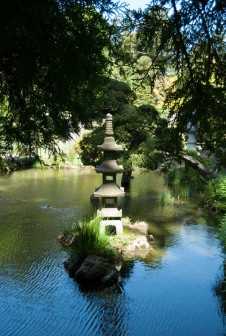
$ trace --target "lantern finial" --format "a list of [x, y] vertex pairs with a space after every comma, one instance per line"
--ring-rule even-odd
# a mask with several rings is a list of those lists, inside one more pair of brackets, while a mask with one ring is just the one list
[[106, 128], [105, 135], [108, 136], [113, 136], [114, 134], [112, 120], [112, 116], [109, 112], [109, 114], [107, 114], [106, 119]]

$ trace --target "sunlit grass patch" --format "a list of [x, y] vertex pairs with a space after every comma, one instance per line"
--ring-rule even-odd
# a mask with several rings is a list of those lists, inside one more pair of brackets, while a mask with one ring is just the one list
[[74, 224], [72, 228], [71, 233], [74, 237], [70, 249], [71, 254], [76, 254], [81, 257], [85, 257], [89, 255], [93, 254], [104, 257], [109, 258], [109, 259], [114, 257], [115, 252], [113, 248], [110, 244], [106, 235], [99, 232], [99, 227], [101, 219], [102, 218], [96, 217], [89, 221], [82, 222]]

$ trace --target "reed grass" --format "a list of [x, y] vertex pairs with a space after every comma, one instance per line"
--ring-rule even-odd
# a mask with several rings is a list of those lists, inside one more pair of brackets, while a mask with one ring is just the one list
[[175, 198], [188, 198], [190, 194], [189, 176], [186, 176], [187, 173], [184, 168], [175, 168], [171, 170], [166, 174], [165, 179], [166, 184], [171, 190]]
[[167, 205], [171, 205], [174, 204], [175, 200], [175, 197], [171, 195], [172, 194], [168, 191], [166, 191], [166, 192], [158, 194], [157, 197], [157, 203], [161, 206]]
[[179, 196], [181, 197], [188, 198], [190, 194], [190, 188], [189, 186], [185, 184], [186, 185], [181, 186], [179, 190]]
[[74, 224], [72, 228], [72, 233], [74, 237], [73, 241], [70, 248], [71, 255], [77, 255], [81, 257], [85, 257], [92, 254], [104, 257], [110, 259], [114, 257], [115, 253], [114, 249], [110, 244], [105, 234], [101, 234], [99, 231], [99, 227], [101, 219], [98, 217], [96, 217], [90, 221], [87, 221]]

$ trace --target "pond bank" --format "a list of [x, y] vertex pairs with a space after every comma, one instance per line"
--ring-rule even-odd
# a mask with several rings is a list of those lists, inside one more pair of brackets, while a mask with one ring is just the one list
[[16, 157], [8, 156], [10, 157], [2, 158], [0, 156], [0, 172], [4, 173], [8, 173], [14, 171], [23, 169], [32, 168], [36, 160], [35, 157]]

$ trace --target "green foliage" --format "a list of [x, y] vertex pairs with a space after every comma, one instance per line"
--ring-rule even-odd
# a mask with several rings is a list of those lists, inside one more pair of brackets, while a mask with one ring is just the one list
[[[115, 137], [117, 142], [122, 145], [124, 150], [121, 154], [119, 160], [124, 167], [124, 171], [127, 172], [132, 171], [134, 163], [142, 162], [138, 159], [142, 151], [142, 147], [145, 146], [154, 134], [159, 118], [157, 110], [152, 105], [143, 105], [138, 107], [132, 104], [134, 101], [134, 97], [131, 90], [127, 84], [114, 80], [115, 81], [110, 80], [109, 85], [106, 85], [104, 104], [104, 109], [102, 103], [96, 106], [99, 115], [105, 117], [104, 112], [110, 112], [113, 116], [113, 124], [115, 132]], [[102, 153], [97, 149], [97, 145], [103, 144], [105, 128], [103, 124], [99, 124], [89, 133], [85, 134], [78, 144], [77, 148], [82, 160], [83, 164], [88, 165], [96, 165], [100, 163], [102, 159]], [[153, 148], [148, 147], [146, 150], [150, 152]], [[120, 99], [112, 99], [112, 97], [120, 97]]]
[[184, 152], [196, 159], [205, 167], [208, 169], [213, 169], [213, 165], [210, 159], [206, 157], [201, 156], [198, 152], [191, 150], [184, 150]]
[[0, 172], [4, 170], [4, 162], [1, 158], [0, 156]]
[[149, 56], [149, 72], [144, 67], [140, 74], [142, 81], [148, 80], [153, 89], [160, 79], [173, 73], [174, 78], [169, 87], [165, 89], [164, 108], [170, 112], [168, 123], [171, 128], [173, 121], [173, 130], [166, 137], [170, 144], [178, 146], [174, 132], [178, 136], [185, 132], [189, 121], [196, 126], [200, 142], [209, 150], [217, 156], [219, 166], [226, 163], [226, 154], [225, 150], [226, 144], [225, 134], [226, 122], [225, 114], [226, 106], [226, 35], [225, 26], [226, 22], [225, 7], [222, 1], [165, 0], [151, 1], [144, 12], [135, 12], [129, 13], [125, 21], [126, 27], [131, 29], [133, 35], [135, 30], [138, 38], [134, 49], [140, 57], [144, 55]]
[[134, 92], [129, 85], [122, 81], [110, 78], [105, 78], [104, 82], [95, 105], [93, 109], [95, 113], [95, 121], [103, 122], [102, 119], [105, 118], [107, 113], [114, 115], [121, 111], [125, 105], [127, 110], [133, 103], [136, 97]]
[[129, 31], [123, 31], [123, 33], [120, 42], [120, 52], [118, 53], [118, 57], [116, 57], [116, 64], [113, 68], [112, 73], [115, 79], [122, 80], [128, 84], [133, 90], [136, 96], [134, 103], [137, 107], [145, 104], [156, 105], [157, 99], [156, 93], [151, 91], [150, 86], [150, 82], [144, 74], [149, 74], [150, 78], [153, 72], [151, 66], [151, 61], [148, 55], [137, 50], [137, 42], [138, 44], [137, 34], [133, 32], [129, 34]]
[[219, 211], [226, 212], [226, 177], [218, 177], [220, 178], [213, 179], [209, 181], [206, 187], [205, 194], [205, 198], [207, 202], [207, 204], [210, 208], [211, 209]]
[[0, 143], [4, 142], [8, 144], [16, 143], [28, 153], [36, 153], [38, 148], [43, 147], [54, 152], [58, 149], [55, 145], [58, 139], [69, 139], [71, 132], [79, 131], [79, 123], [87, 123], [92, 116], [93, 111], [90, 107], [96, 99], [100, 86], [109, 66], [111, 53], [114, 49], [112, 45], [112, 37], [116, 29], [108, 23], [105, 13], [117, 9], [118, 5], [109, 0], [103, 1], [78, 1], [70, 0], [28, 1], [13, 0], [0, 2], [0, 19], [1, 23], [0, 38], [0, 71], [1, 75], [0, 98]]
[[82, 137], [76, 144], [76, 149], [80, 157], [83, 164], [89, 166], [95, 166], [98, 164], [100, 164], [103, 157], [103, 153], [99, 150], [98, 150], [97, 146], [102, 144], [104, 140], [104, 127], [96, 127], [92, 132], [86, 133], [85, 133]]
[[110, 259], [114, 257], [115, 252], [109, 242], [107, 238], [104, 234], [100, 234], [99, 229], [99, 225], [102, 218], [96, 217], [92, 220], [81, 223], [76, 223], [72, 228], [71, 232], [74, 237], [72, 245], [70, 247], [71, 255], [78, 255], [81, 257], [85, 257], [91, 254], [95, 254], [96, 255], [105, 257]]
[[175, 169], [171, 169], [165, 176], [166, 182], [168, 186], [174, 187], [180, 185], [180, 184], [182, 181], [182, 177], [183, 173], [182, 169], [178, 168], [173, 168]]
[[218, 229], [220, 239], [221, 239], [224, 250], [226, 251], [226, 215], [225, 215], [221, 218], [220, 222], [220, 226], [219, 231]]
[[68, 163], [73, 166], [81, 166], [81, 161], [79, 157], [79, 155], [75, 148], [75, 146], [72, 146], [69, 150], [69, 152], [67, 152], [66, 157], [66, 163]]
[[113, 235], [109, 236], [108, 239], [110, 242], [112, 246], [119, 244], [122, 246], [126, 246], [130, 244], [131, 240], [137, 236], [135, 234], [128, 231], [127, 232], [125, 228], [123, 230], [123, 236]]
[[154, 136], [149, 136], [149, 138], [141, 144], [138, 151], [139, 155], [139, 157], [137, 161], [138, 166], [143, 169], [148, 171], [149, 170], [154, 170], [159, 168], [159, 167], [163, 168], [163, 163], [164, 165], [167, 161], [168, 155], [162, 151], [162, 148], [158, 145], [160, 145], [160, 141], [157, 137], [153, 135]]

